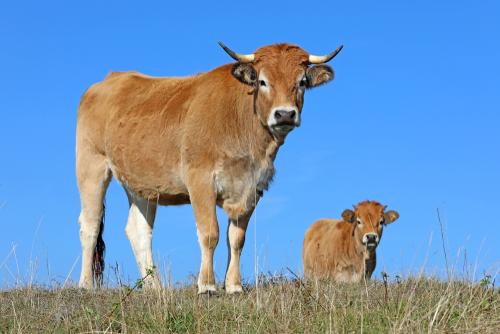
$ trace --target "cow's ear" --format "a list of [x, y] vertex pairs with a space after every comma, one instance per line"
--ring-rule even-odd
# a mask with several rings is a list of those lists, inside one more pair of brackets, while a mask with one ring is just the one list
[[253, 64], [247, 63], [238, 63], [234, 64], [231, 71], [233, 76], [239, 80], [239, 81], [248, 85], [255, 85], [257, 79], [257, 75], [256, 71], [252, 65]]
[[399, 218], [399, 214], [397, 211], [391, 210], [385, 213], [384, 214], [384, 224], [387, 225], [392, 223], [398, 219]]
[[347, 209], [342, 212], [342, 217], [344, 220], [345, 221], [351, 223], [354, 221], [354, 212], [352, 210], [348, 209]]
[[326, 83], [334, 79], [334, 71], [331, 67], [327, 65], [322, 64], [320, 65], [316, 65], [308, 68], [306, 72], [307, 82], [307, 88], [312, 88]]

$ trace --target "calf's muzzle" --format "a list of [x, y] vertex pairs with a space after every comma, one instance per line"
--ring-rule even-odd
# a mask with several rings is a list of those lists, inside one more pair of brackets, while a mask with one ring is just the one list
[[365, 245], [370, 248], [375, 248], [378, 244], [379, 240], [379, 236], [375, 233], [366, 233], [363, 237], [362, 241], [364, 245]]

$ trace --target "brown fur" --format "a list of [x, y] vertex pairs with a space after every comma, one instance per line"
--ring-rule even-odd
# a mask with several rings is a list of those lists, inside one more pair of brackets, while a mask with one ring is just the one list
[[[331, 279], [342, 282], [357, 282], [365, 278], [370, 279], [376, 265], [376, 249], [368, 249], [363, 243], [363, 236], [367, 233], [375, 233], [378, 237], [378, 244], [382, 235], [383, 226], [394, 222], [400, 215], [395, 211], [384, 212], [386, 207], [375, 201], [365, 201], [358, 204], [354, 210], [345, 210], [342, 215], [343, 220], [321, 219], [314, 223], [306, 232], [303, 244], [303, 270], [306, 278]], [[362, 223], [358, 224], [358, 217]]]
[[[258, 86], [243, 83], [234, 76], [234, 64], [227, 64], [208, 72], [189, 77], [153, 77], [135, 72], [111, 73], [105, 80], [90, 87], [82, 98], [78, 112], [77, 135], [77, 176], [82, 202], [82, 213], [80, 217], [83, 255], [80, 285], [87, 286], [88, 272], [84, 242], [93, 242], [98, 229], [96, 219], [102, 212], [96, 205], [103, 199], [111, 174], [124, 186], [130, 198], [147, 199], [151, 205], [174, 205], [191, 203], [194, 210], [202, 253], [202, 267], [200, 275], [204, 284], [213, 284], [214, 278], [210, 262], [219, 236], [215, 210], [216, 204], [224, 208], [235, 228], [228, 246], [234, 245], [234, 254], [239, 257], [248, 220], [262, 192], [267, 189], [274, 173], [273, 161], [286, 136], [274, 133], [266, 124], [272, 108], [284, 104], [295, 105], [301, 113], [304, 91], [297, 87], [297, 77], [316, 66], [308, 67], [308, 53], [296, 46], [285, 44], [278, 44], [257, 49], [253, 63], [242, 70], [245, 74], [251, 65], [257, 75], [264, 70], [273, 88], [269, 94], [258, 94]], [[321, 65], [329, 70], [315, 69], [312, 87], [333, 79], [333, 71], [325, 65]], [[229, 268], [225, 284], [239, 285], [239, 269]], [[238, 78], [244, 82], [249, 78]]]

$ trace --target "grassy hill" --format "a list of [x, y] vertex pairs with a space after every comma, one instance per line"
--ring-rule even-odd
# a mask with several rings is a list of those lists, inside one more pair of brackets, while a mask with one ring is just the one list
[[223, 291], [214, 296], [198, 296], [194, 285], [172, 288], [167, 287], [157, 291], [142, 291], [140, 280], [135, 286], [87, 291], [74, 288], [54, 289], [28, 288], [12, 289], [0, 293], [0, 333], [64, 332], [109, 333], [115, 332], [132, 333], [389, 333], [414, 333], [435, 332], [458, 333], [500, 333], [500, 292], [490, 277], [486, 277], [479, 283], [457, 280], [447, 282], [431, 278], [410, 278], [404, 279], [386, 277], [382, 279], [360, 284], [337, 284], [326, 282], [305, 282], [298, 279], [293, 280], [282, 277], [263, 277], [258, 288], [248, 286], [245, 293], [237, 296], [226, 296]]

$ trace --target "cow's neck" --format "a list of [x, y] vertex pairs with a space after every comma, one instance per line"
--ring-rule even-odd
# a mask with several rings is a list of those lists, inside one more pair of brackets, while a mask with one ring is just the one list
[[263, 138], [261, 138], [261, 143], [260, 141], [262, 151], [261, 153], [265, 159], [268, 159], [273, 162], [275, 159], [278, 151], [280, 147], [284, 142], [283, 140], [279, 140], [270, 135], [266, 128], [263, 132], [267, 132], [268, 135]]
[[365, 266], [365, 274], [368, 279], [372, 277], [371, 276], [376, 266], [376, 251], [374, 250], [368, 251], [370, 250], [366, 250], [365, 253], [365, 262], [364, 260]]
[[248, 132], [244, 135], [250, 139], [248, 147], [252, 156], [259, 160], [264, 159], [274, 161], [279, 148], [284, 142], [284, 138], [278, 138], [274, 136], [269, 129], [263, 122], [252, 104], [251, 106], [247, 106], [246, 110], [239, 110], [238, 113], [242, 123], [246, 125], [242, 127]]
[[355, 239], [355, 235], [356, 223], [354, 223], [350, 231], [350, 237], [346, 240], [350, 240], [348, 247], [348, 252], [351, 258], [356, 260], [357, 267], [361, 270], [363, 267], [368, 279], [375, 268], [376, 262], [376, 250], [368, 250], [365, 246]]

